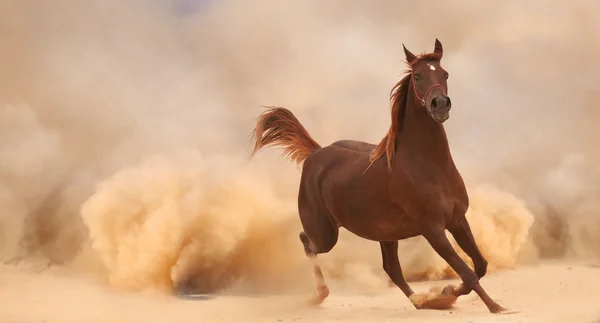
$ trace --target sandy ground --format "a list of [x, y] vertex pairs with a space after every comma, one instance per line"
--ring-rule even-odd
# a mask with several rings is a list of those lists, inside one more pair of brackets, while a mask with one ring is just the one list
[[[392, 288], [369, 294], [343, 291], [335, 286], [343, 282], [332, 282], [332, 294], [318, 309], [303, 305], [304, 295], [271, 295], [251, 296], [233, 295], [210, 298], [202, 297], [181, 298], [121, 293], [109, 291], [101, 285], [88, 279], [74, 277], [58, 267], [36, 273], [13, 266], [1, 266], [0, 289], [0, 323], [56, 323], [79, 322], [94, 323], [125, 322], [129, 323], [174, 322], [385, 322], [573, 322], [600, 322], [600, 308], [597, 293], [600, 288], [600, 268], [580, 263], [550, 263], [492, 274], [484, 278], [482, 284], [495, 299], [505, 307], [520, 310], [519, 314], [503, 315], [489, 314], [479, 299], [473, 294], [459, 299], [454, 308], [446, 311], [415, 310], [398, 289]], [[446, 282], [411, 283], [416, 291], [426, 291], [430, 286], [446, 284]]]

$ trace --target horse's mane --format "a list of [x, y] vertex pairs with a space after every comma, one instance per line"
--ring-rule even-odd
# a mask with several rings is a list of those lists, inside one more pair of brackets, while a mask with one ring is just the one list
[[371, 164], [385, 155], [387, 160], [388, 168], [391, 172], [391, 159], [394, 155], [397, 141], [397, 135], [402, 129], [403, 120], [406, 113], [406, 109], [409, 85], [411, 81], [412, 67], [418, 63], [425, 60], [432, 60], [437, 61], [441, 60], [441, 55], [436, 53], [427, 53], [425, 54], [421, 54], [411, 63], [406, 65], [410, 68], [405, 71], [404, 77], [397, 83], [393, 86], [390, 92], [391, 118], [391, 124], [387, 133], [376, 147], [371, 153], [369, 159]]

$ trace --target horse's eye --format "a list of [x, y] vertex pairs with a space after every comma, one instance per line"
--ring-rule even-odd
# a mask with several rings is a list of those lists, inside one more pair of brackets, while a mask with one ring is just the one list
[[447, 72], [444, 73], [444, 78], [447, 80], [449, 77], [449, 73]]
[[419, 81], [421, 78], [421, 76], [419, 74], [415, 74], [414, 77], [415, 81]]

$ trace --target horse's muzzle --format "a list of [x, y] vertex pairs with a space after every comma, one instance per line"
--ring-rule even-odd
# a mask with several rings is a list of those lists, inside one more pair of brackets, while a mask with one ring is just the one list
[[449, 112], [451, 108], [451, 101], [449, 97], [445, 94], [440, 91], [436, 93], [432, 93], [431, 99], [427, 100], [426, 107], [431, 117], [437, 122], [443, 123], [445, 121], [449, 118]]

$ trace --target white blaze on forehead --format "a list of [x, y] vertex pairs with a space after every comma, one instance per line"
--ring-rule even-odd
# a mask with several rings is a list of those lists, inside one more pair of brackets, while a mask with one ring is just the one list
[[434, 65], [432, 64], [428, 64], [430, 63], [426, 64], [429, 66], [432, 71], [435, 71], [436, 69]]

